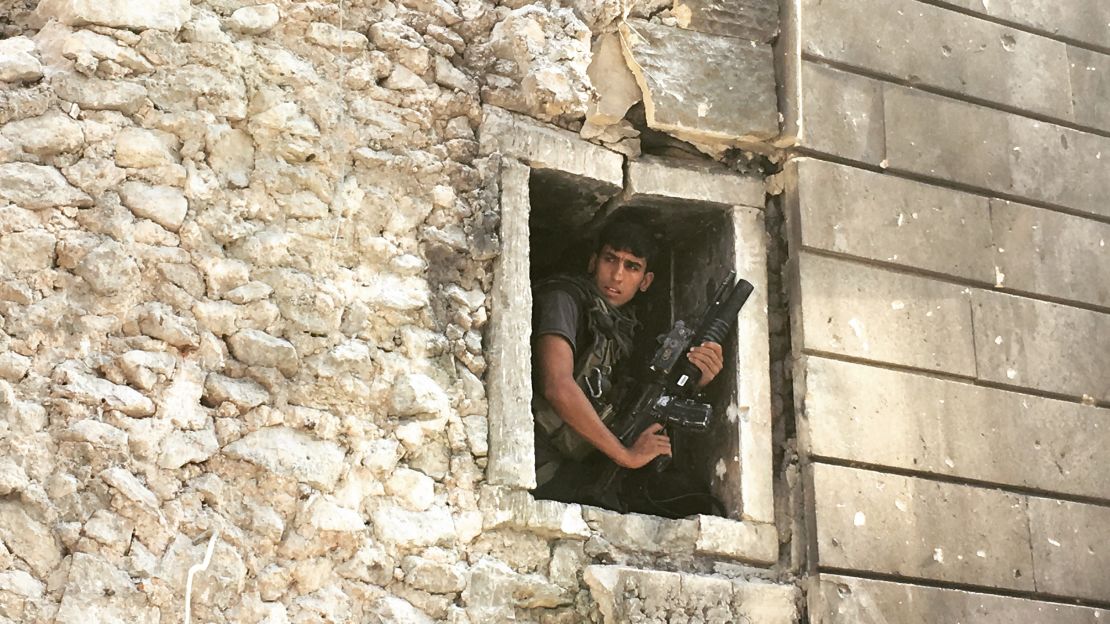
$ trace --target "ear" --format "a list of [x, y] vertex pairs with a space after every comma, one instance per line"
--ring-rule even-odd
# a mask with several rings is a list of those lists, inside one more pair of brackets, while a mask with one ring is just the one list
[[640, 292], [646, 292], [652, 283], [654, 279], [654, 272], [646, 272], [642, 280], [641, 284], [639, 288]]
[[592, 275], [595, 271], [597, 263], [597, 259], [598, 257], [596, 252], [590, 255], [587, 269], [587, 273]]

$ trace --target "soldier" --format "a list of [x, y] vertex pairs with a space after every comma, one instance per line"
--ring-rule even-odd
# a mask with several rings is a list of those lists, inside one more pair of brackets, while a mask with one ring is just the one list
[[[638, 293], [647, 291], [655, 277], [650, 267], [658, 248], [649, 229], [636, 221], [616, 220], [604, 227], [585, 275], [560, 275], [541, 281], [534, 287], [533, 332], [535, 442], [537, 487], [533, 494], [538, 498], [611, 506], [599, 500], [587, 500], [586, 493], [604, 462], [611, 461], [624, 468], [641, 468], [659, 455], [671, 455], [670, 440], [658, 424], [647, 429], [627, 448], [607, 427], [616, 414], [614, 406], [619, 400], [620, 388], [613, 388], [619, 371], [631, 353], [636, 320], [628, 305]], [[699, 388], [711, 382], [723, 368], [723, 356], [720, 344], [708, 343], [693, 347], [686, 357], [702, 372]]]

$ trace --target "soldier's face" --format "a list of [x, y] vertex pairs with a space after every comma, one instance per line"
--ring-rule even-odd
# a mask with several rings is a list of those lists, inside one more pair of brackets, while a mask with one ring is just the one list
[[625, 305], [639, 292], [646, 291], [654, 279], [654, 274], [646, 269], [646, 260], [627, 251], [616, 250], [606, 244], [599, 252], [591, 256], [589, 270], [602, 294], [611, 305], [618, 307]]

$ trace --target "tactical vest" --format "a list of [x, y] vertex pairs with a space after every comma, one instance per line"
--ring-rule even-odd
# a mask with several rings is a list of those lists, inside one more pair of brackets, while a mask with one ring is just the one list
[[[604, 423], [608, 426], [617, 414], [612, 404], [612, 375], [618, 352], [616, 341], [610, 338], [593, 326], [592, 315], [584, 311], [581, 316], [592, 341], [588, 348], [579, 350], [576, 354], [573, 375], [575, 381], [585, 394]], [[537, 424], [563, 457], [575, 461], [581, 461], [597, 449], [566, 424], [542, 394], [537, 392], [533, 394], [532, 409]], [[580, 306], [589, 306], [590, 293], [584, 291], [575, 283]]]

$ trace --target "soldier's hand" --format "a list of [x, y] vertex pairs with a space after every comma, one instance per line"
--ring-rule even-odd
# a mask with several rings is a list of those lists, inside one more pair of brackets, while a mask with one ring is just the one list
[[655, 458], [661, 455], [671, 455], [670, 439], [663, 431], [663, 425], [655, 423], [643, 431], [630, 448], [624, 462], [620, 462], [622, 467], [632, 469], [641, 468]]
[[687, 356], [690, 361], [701, 371], [701, 378], [698, 384], [699, 388], [706, 386], [718, 375], [723, 368], [723, 351], [720, 344], [713, 342], [706, 342], [691, 348]]

